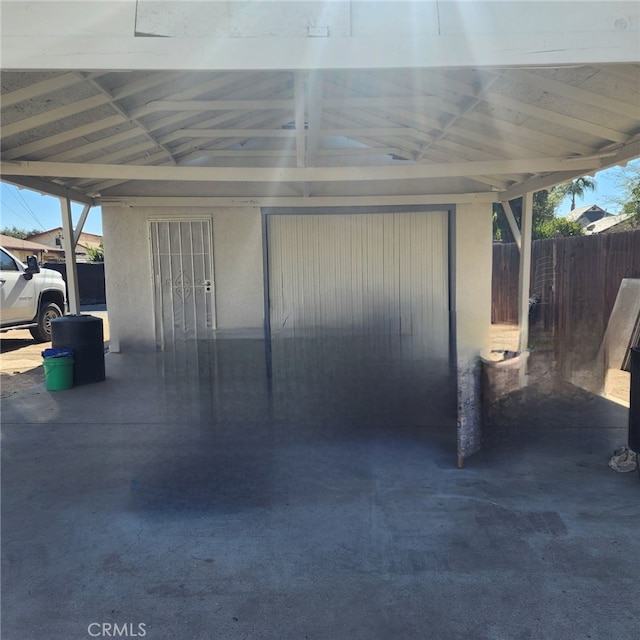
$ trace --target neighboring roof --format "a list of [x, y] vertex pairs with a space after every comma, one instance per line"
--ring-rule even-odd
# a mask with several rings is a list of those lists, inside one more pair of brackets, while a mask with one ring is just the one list
[[[53, 233], [63, 233], [63, 227], [57, 227], [45, 231], [30, 235], [29, 237], [30, 239], [37, 238]], [[81, 232], [80, 237], [85, 238], [86, 240], [99, 242], [102, 240], [102, 236], [96, 234], [85, 232]]]
[[9, 250], [36, 251], [40, 252], [41, 251], [62, 253], [63, 251], [60, 249], [53, 248], [48, 246], [28, 240], [19, 239], [14, 237], [0, 234], [0, 245]]
[[[640, 229], [639, 225], [634, 225], [631, 220], [631, 214], [619, 214], [610, 219], [611, 218], [604, 219], [596, 223], [596, 227], [591, 231], [585, 231], [589, 234], [600, 233], [608, 233], [619, 232], [637, 229]], [[611, 224], [603, 224], [606, 222], [611, 222]]]
[[565, 216], [568, 221], [580, 222], [584, 225], [586, 223], [592, 223], [605, 217], [609, 217], [615, 215], [608, 212], [597, 205], [594, 204], [577, 208]]

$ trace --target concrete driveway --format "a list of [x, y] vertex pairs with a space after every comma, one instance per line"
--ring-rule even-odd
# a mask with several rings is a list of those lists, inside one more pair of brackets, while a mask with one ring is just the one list
[[572, 387], [555, 394], [533, 388], [513, 397], [502, 437], [461, 470], [455, 469], [455, 425], [445, 406], [426, 412], [423, 426], [363, 421], [327, 400], [311, 405], [299, 385], [297, 398], [281, 392], [277, 370], [269, 381], [264, 376], [264, 345], [257, 341], [232, 340], [203, 350], [163, 354], [106, 354], [107, 381], [50, 394], [41, 385], [3, 400], [2, 449], [2, 640], [64, 640], [114, 636], [114, 630], [149, 639], [284, 639], [379, 640], [424, 638], [464, 640], [589, 638], [606, 640], [636, 637], [640, 615], [640, 583], [637, 560], [640, 523], [640, 482], [637, 474], [617, 474], [606, 467], [612, 449], [626, 443], [627, 409]]

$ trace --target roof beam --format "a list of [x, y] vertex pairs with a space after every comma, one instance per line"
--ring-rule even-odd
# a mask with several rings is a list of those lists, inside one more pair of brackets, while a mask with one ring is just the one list
[[[289, 149], [248, 149], [244, 150], [232, 149], [201, 149], [181, 158], [180, 161], [182, 165], [187, 161], [199, 157], [222, 158], [230, 158], [234, 159], [268, 157], [274, 158], [289, 157], [296, 157], [296, 151]], [[316, 153], [317, 157], [344, 157], [359, 156], [386, 155], [397, 154], [400, 150], [394, 147], [384, 147], [378, 148], [374, 147], [360, 148], [328, 148], [318, 149]]]
[[119, 115], [110, 117], [78, 127], [44, 138], [35, 141], [6, 151], [2, 155], [5, 160], [11, 160], [67, 142], [105, 129], [123, 124], [127, 122], [123, 116]]
[[172, 80], [183, 77], [185, 74], [178, 72], [166, 72], [162, 71], [157, 73], [149, 74], [143, 79], [138, 79], [133, 82], [127, 83], [111, 90], [111, 94], [114, 100], [120, 100], [137, 94], [152, 88], [163, 85]]
[[102, 95], [95, 95], [88, 98], [76, 101], [58, 108], [49, 110], [39, 114], [11, 123], [3, 125], [2, 130], [3, 137], [6, 137], [60, 120], [110, 103], [109, 97]]
[[498, 194], [490, 192], [479, 192], [460, 194], [430, 194], [383, 196], [334, 196], [297, 197], [293, 196], [275, 197], [150, 197], [108, 196], [96, 199], [100, 206], [115, 206], [132, 207], [136, 206], [157, 207], [271, 207], [323, 207], [338, 206], [342, 207], [361, 206], [410, 205], [455, 204], [481, 202], [488, 203], [497, 201]]
[[323, 106], [324, 78], [322, 71], [317, 71], [307, 75], [307, 84], [308, 118], [309, 128], [307, 134], [307, 145], [305, 161], [306, 166], [314, 166], [321, 136], [321, 130]]
[[[295, 138], [297, 133], [294, 129], [200, 129], [193, 128], [179, 130], [164, 139], [195, 138], [207, 138], [211, 139], [226, 138]], [[373, 136], [382, 138], [395, 137], [422, 138], [426, 135], [414, 128], [403, 127], [369, 128], [346, 128], [320, 129], [320, 137], [334, 136], [355, 137], [364, 137]]]
[[[407, 122], [421, 125], [428, 129], [437, 129], [442, 125], [436, 118], [426, 116], [424, 112], [412, 110], [410, 106], [433, 107], [436, 102], [440, 105], [436, 108], [443, 110], [441, 98], [419, 94], [401, 97], [388, 98], [372, 96], [365, 93], [362, 88], [349, 86], [348, 88], [334, 82], [328, 82], [327, 87], [344, 92], [342, 96], [323, 101], [323, 106], [329, 108], [349, 111], [352, 102], [364, 102], [363, 107], [380, 112], [388, 109], [384, 116], [388, 123], [390, 119], [403, 124]], [[390, 93], [398, 94], [408, 89], [387, 81], [378, 80], [381, 89]], [[358, 96], [353, 96], [354, 92], [358, 92]], [[397, 101], [401, 104], [392, 104]], [[424, 104], [419, 103], [424, 100]]]
[[607, 96], [564, 83], [557, 80], [542, 76], [535, 73], [518, 70], [517, 75], [511, 71], [507, 72], [507, 77], [517, 81], [525, 83], [528, 87], [533, 87], [556, 94], [576, 102], [581, 102], [637, 120], [638, 116], [638, 103], [626, 103]]
[[294, 113], [296, 148], [296, 163], [298, 167], [305, 167], [306, 147], [305, 122], [305, 87], [304, 89], [305, 80], [303, 72], [298, 71], [294, 73], [295, 115]]
[[27, 188], [40, 193], [57, 197], [68, 198], [73, 201], [92, 206], [95, 205], [94, 199], [74, 189], [33, 177], [25, 176], [21, 177], [17, 176], [6, 176], [2, 175], [2, 181], [21, 187]]
[[429, 148], [439, 140], [445, 137], [452, 132], [452, 129], [456, 124], [465, 114], [474, 110], [477, 105], [481, 102], [484, 97], [490, 90], [493, 85], [498, 81], [499, 77], [494, 77], [489, 79], [471, 98], [467, 104], [462, 109], [460, 113], [451, 115], [447, 122], [440, 126], [438, 132], [435, 137], [424, 145], [417, 157], [417, 161], [421, 159]]
[[[556, 172], [542, 176], [535, 176], [519, 184], [512, 186], [503, 194], [503, 198], [509, 200], [524, 196], [528, 192], [535, 192], [583, 176], [590, 172], [586, 170], [576, 170], [579, 168], [573, 166], [573, 162], [568, 160], [563, 168]], [[607, 152], [600, 160], [600, 165], [596, 170], [600, 170], [619, 165], [624, 165], [629, 161], [640, 157], [640, 138], [636, 138], [633, 142], [628, 143], [617, 149], [614, 154]]]
[[418, 165], [362, 167], [329, 167], [285, 168], [219, 168], [197, 167], [84, 164], [80, 163], [22, 162], [1, 162], [0, 169], [3, 175], [69, 178], [93, 178], [158, 181], [215, 181], [238, 182], [316, 182], [420, 179], [510, 173], [538, 173], [564, 170], [569, 166], [573, 169], [586, 171], [600, 169], [600, 160], [596, 158], [571, 160], [569, 164], [565, 158], [531, 158], [525, 159], [490, 161], [480, 161]]
[[2, 94], [2, 106], [6, 107], [59, 90], [80, 82], [80, 80], [74, 72], [69, 72], [35, 83], [14, 91]]
[[[141, 117], [153, 113], [167, 111], [209, 111], [232, 110], [245, 111], [291, 109], [292, 99], [282, 100], [272, 99], [252, 100], [176, 100], [162, 99], [151, 102], [135, 110], [135, 117]], [[443, 99], [435, 96], [418, 96], [366, 97], [356, 97], [346, 96], [338, 98], [327, 98], [322, 100], [322, 108], [345, 109], [358, 109], [365, 108], [381, 110], [383, 109], [436, 107], [442, 108]]]
[[169, 160], [176, 163], [174, 158], [169, 149], [168, 149], [154, 138], [144, 124], [143, 124], [138, 120], [131, 117], [128, 112], [115, 103], [112, 95], [96, 81], [90, 78], [86, 78], [85, 81], [90, 84], [93, 88], [97, 90], [106, 98], [110, 101], [110, 105], [116, 112], [120, 114], [133, 125], [140, 130], [143, 135], [158, 148], [165, 153]]
[[[389, 140], [387, 136], [377, 134], [390, 128], [383, 126], [389, 122], [371, 114], [358, 113], [357, 116], [326, 112], [323, 117], [326, 124], [330, 124], [337, 127], [341, 127], [345, 130], [355, 127], [362, 133], [358, 136], [358, 142], [374, 146], [389, 146]], [[413, 160], [415, 152], [419, 151], [420, 147], [419, 141], [432, 139], [427, 134], [414, 128], [399, 126], [390, 129], [398, 131], [393, 137], [393, 144], [404, 151], [402, 152], [407, 154], [407, 158]], [[364, 125], [367, 129], [362, 128]]]
[[610, 65], [612, 66], [598, 67], [603, 73], [612, 74], [633, 82], [640, 82], [640, 66], [636, 65]]
[[587, 145], [567, 139], [538, 132], [523, 125], [518, 125], [486, 115], [474, 112], [465, 114], [464, 119], [484, 126], [486, 134], [491, 134], [493, 130], [501, 131], [513, 141], [521, 139], [528, 145], [533, 145], [531, 148], [542, 153], [553, 153], [557, 155], [580, 154], [587, 154], [592, 153], [593, 149]]
[[[272, 112], [267, 114], [260, 112], [257, 114], [240, 114], [237, 112], [226, 112], [200, 122], [191, 128], [200, 130], [219, 127], [217, 126], [232, 122], [237, 125], [239, 120], [242, 124], [242, 128], [261, 127], [280, 128], [291, 121], [291, 108], [274, 118]], [[175, 114], [175, 115], [155, 121], [148, 126], [151, 131], [165, 128], [187, 119], [183, 114]], [[176, 129], [162, 137], [161, 142], [167, 143], [183, 137], [176, 134]], [[175, 147], [171, 150], [176, 154], [185, 149], [179, 147]]]
[[[533, 104], [516, 100], [500, 94], [494, 94], [485, 97], [484, 101], [495, 106], [508, 108], [533, 117], [571, 129], [585, 133], [611, 141], [616, 142], [623, 142], [628, 139], [628, 135], [601, 125], [579, 119], [574, 116], [568, 116], [546, 108], [539, 107]], [[640, 112], [636, 115], [640, 116]]]
[[182, 101], [174, 100], [165, 100], [153, 101], [135, 111], [135, 116], [140, 117], [159, 112], [168, 111], [224, 111], [228, 110], [245, 111], [268, 110], [291, 110], [294, 104], [293, 99], [281, 100], [186, 100]]
[[[132, 129], [116, 135], [103, 138], [94, 142], [78, 146], [68, 151], [56, 154], [45, 159], [48, 161], [57, 161], [61, 162], [68, 161], [93, 153], [94, 151], [105, 150], [109, 147], [123, 142], [143, 136], [142, 132], [136, 129]], [[147, 144], [151, 145], [151, 141]]]

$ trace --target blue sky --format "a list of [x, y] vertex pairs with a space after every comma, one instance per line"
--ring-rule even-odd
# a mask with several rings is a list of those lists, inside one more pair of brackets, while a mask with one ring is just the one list
[[[35, 192], [4, 183], [0, 183], [0, 228], [13, 226], [23, 229], [36, 229], [45, 230], [61, 226], [60, 201], [56, 198], [41, 195]], [[586, 197], [576, 199], [576, 207], [596, 204], [613, 213], [619, 213], [619, 207], [614, 200], [617, 194], [617, 182], [621, 169], [617, 167], [597, 173], [595, 177], [597, 187], [595, 192], [587, 192]], [[102, 234], [102, 221], [100, 207], [92, 208], [85, 225], [84, 231], [98, 234]], [[570, 213], [570, 198], [567, 198], [561, 205], [557, 213], [561, 217]], [[72, 204], [72, 210], [75, 224], [82, 212], [82, 205]], [[640, 160], [636, 160], [633, 164], [640, 164]]]

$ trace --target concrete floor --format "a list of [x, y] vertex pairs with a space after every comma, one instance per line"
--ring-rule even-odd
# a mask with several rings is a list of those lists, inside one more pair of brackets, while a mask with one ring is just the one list
[[512, 400], [512, 421], [490, 448], [470, 459], [463, 471], [455, 468], [455, 430], [447, 381], [433, 382], [424, 410], [424, 425], [415, 424], [415, 389], [408, 395], [412, 409], [396, 421], [369, 419], [381, 410], [380, 387], [348, 406], [344, 399], [356, 392], [342, 376], [327, 389], [319, 386], [322, 376], [299, 379], [308, 366], [300, 362], [285, 375], [276, 365], [270, 384], [265, 381], [264, 349], [260, 342], [236, 340], [197, 353], [106, 355], [107, 381], [50, 394], [41, 385], [14, 395], [2, 403], [2, 640], [69, 640], [115, 636], [114, 627], [92, 626], [117, 623], [119, 635], [149, 639], [258, 639], [379, 640], [426, 638], [442, 640], [621, 639], [637, 637], [640, 617], [640, 483], [637, 473], [617, 474], [606, 467], [611, 450], [626, 443], [627, 409], [577, 389], [558, 397], [532, 388]]

